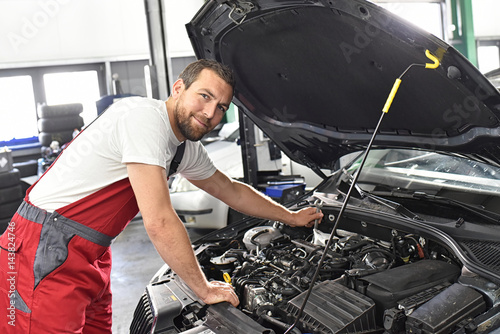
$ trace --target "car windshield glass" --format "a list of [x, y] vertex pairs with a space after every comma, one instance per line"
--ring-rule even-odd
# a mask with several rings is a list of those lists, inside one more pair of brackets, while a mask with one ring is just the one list
[[[387, 149], [385, 150], [372, 150], [367, 159], [358, 180], [358, 186], [366, 192], [389, 191], [394, 190], [394, 193], [402, 189], [412, 192], [422, 191], [427, 194], [453, 198], [469, 204], [495, 207], [493, 204], [487, 205], [482, 202], [495, 203], [500, 199], [500, 168], [461, 157], [430, 152], [399, 149]], [[361, 156], [351, 164], [348, 170], [351, 174], [357, 172], [361, 160]]]

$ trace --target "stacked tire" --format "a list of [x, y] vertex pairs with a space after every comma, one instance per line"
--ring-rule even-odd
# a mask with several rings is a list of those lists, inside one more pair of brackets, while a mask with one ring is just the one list
[[20, 170], [14, 168], [9, 171], [0, 173], [0, 234], [6, 230], [8, 224], [22, 202], [24, 197], [24, 194], [20, 178]]
[[73, 104], [49, 105], [40, 105], [37, 111], [38, 115], [38, 120], [39, 140], [42, 146], [49, 147], [52, 141], [58, 141], [61, 147], [72, 140], [75, 129], [79, 131], [84, 126], [84, 121], [80, 114], [83, 110], [83, 105], [80, 103], [71, 103]]

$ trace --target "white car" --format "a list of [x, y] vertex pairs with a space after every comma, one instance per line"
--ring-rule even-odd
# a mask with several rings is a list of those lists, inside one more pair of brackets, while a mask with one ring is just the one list
[[[224, 203], [196, 187], [183, 177], [177, 174], [173, 180], [170, 188], [172, 204], [180, 218], [184, 222], [187, 227], [206, 228], [219, 228], [225, 226], [227, 222], [229, 209]], [[230, 176], [237, 179], [243, 177], [243, 168], [240, 147], [236, 142], [239, 136], [238, 123], [234, 122], [225, 124], [221, 129], [216, 140], [205, 145], [211, 158], [215, 163], [218, 168]]]
[[[229, 223], [242, 219], [244, 215], [229, 208], [226, 204], [198, 188], [180, 175], [176, 175], [173, 179], [170, 188], [172, 204], [178, 215], [187, 227], [217, 229], [225, 226]], [[234, 179], [243, 179], [244, 174], [241, 150], [239, 143], [239, 122], [231, 122], [223, 125], [217, 136], [209, 140], [205, 147], [218, 169]], [[293, 178], [285, 181], [286, 185], [269, 186], [268, 190], [271, 197], [273, 189], [279, 194], [284, 186], [294, 192], [303, 185], [306, 179], [309, 185], [315, 185], [320, 182], [321, 178], [302, 165], [292, 162], [285, 157], [274, 162], [267, 161], [268, 165], [276, 166], [284, 175], [302, 175], [306, 178]]]

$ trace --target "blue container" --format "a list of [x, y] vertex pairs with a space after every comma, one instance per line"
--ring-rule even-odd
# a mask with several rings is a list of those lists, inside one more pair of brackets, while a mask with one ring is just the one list
[[265, 191], [265, 194], [271, 197], [276, 198], [280, 198], [283, 196], [283, 192], [288, 189], [294, 187], [301, 187], [303, 191], [305, 188], [305, 184], [304, 184], [290, 183], [292, 184], [288, 184], [272, 185], [267, 187]]

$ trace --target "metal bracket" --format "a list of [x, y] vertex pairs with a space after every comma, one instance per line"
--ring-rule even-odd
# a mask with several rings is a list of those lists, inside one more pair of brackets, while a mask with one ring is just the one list
[[[236, 1], [232, 6], [232, 8], [228, 16], [235, 24], [239, 25], [243, 23], [246, 18], [247, 14], [256, 6], [252, 3], [247, 1]], [[239, 21], [232, 15], [236, 14], [241, 17]]]

